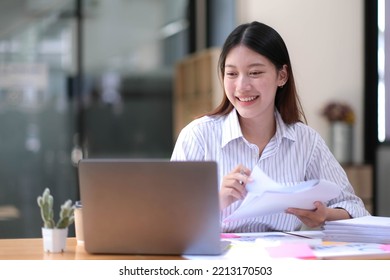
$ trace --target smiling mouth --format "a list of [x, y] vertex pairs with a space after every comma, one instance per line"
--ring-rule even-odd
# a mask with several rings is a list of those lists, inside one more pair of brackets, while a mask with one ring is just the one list
[[257, 96], [254, 96], [250, 97], [240, 97], [242, 98], [237, 97], [238, 100], [242, 102], [250, 102], [255, 100], [259, 97]]

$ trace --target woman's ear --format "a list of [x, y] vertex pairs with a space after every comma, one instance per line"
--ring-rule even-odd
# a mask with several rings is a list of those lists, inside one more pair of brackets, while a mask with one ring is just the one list
[[283, 66], [278, 72], [279, 87], [283, 87], [286, 83], [288, 79], [288, 67], [285, 63]]

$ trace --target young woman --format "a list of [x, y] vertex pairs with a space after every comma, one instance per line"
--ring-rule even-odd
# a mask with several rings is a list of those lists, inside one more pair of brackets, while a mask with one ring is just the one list
[[220, 186], [219, 193], [222, 220], [238, 208], [246, 194], [246, 184], [250, 179], [251, 170], [257, 165], [272, 179], [287, 187], [300, 182], [313, 179], [325, 179], [335, 183], [341, 188], [341, 194], [326, 205], [320, 202], [314, 202], [315, 210], [308, 210], [293, 208], [286, 209], [285, 213], [262, 216], [222, 224], [222, 231], [227, 232], [287, 231], [299, 230], [304, 223], [307, 227], [320, 227], [326, 221], [369, 215], [360, 198], [356, 196], [343, 169], [334, 157], [319, 134], [308, 126], [297, 94], [292, 67], [286, 46], [282, 38], [273, 28], [258, 22], [239, 25], [226, 39], [219, 58], [219, 68], [224, 87], [225, 95], [220, 105], [212, 112], [191, 122], [181, 132], [176, 143], [171, 160], [212, 160], [218, 162], [219, 182]]

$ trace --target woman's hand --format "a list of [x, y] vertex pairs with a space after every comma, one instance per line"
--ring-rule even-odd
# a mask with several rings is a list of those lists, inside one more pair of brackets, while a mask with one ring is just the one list
[[330, 208], [326, 207], [322, 202], [316, 201], [313, 206], [317, 207], [313, 210], [307, 210], [295, 208], [287, 208], [286, 213], [295, 215], [299, 219], [308, 227], [313, 228], [319, 227], [324, 225], [325, 221], [338, 220], [343, 219], [347, 219], [351, 218], [349, 214], [346, 210], [342, 209], [338, 209]]
[[245, 187], [247, 182], [250, 178], [249, 177], [251, 170], [247, 168], [242, 165], [238, 165], [237, 167], [233, 169], [230, 173], [223, 177], [223, 179], [219, 193], [220, 205], [221, 210], [225, 208], [234, 202], [242, 199], [246, 196], [247, 192]]

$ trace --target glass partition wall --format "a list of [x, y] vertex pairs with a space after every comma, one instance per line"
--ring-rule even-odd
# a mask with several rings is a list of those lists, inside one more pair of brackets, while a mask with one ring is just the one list
[[188, 53], [187, 41], [188, 23], [186, 19], [187, 0], [140, 0], [134, 1], [112, 0], [108, 1], [90, 0], [65, 1], [5, 0], [0, 3], [0, 213], [0, 238], [15, 238], [40, 237], [42, 224], [36, 200], [46, 186], [51, 189], [55, 202], [55, 215], [58, 215], [60, 204], [68, 199], [79, 200], [77, 180], [77, 161], [82, 157], [168, 158], [172, 150], [172, 102], [173, 64]]
[[[74, 54], [73, 47], [74, 19], [66, 16], [74, 10], [73, 1], [65, 1], [47, 8], [30, 1], [9, 1], [8, 5], [3, 1], [1, 5], [9, 10], [1, 9], [2, 24], [0, 35], [0, 180], [0, 238], [9, 238], [39, 236], [42, 224], [36, 198], [46, 186], [50, 188], [55, 198], [55, 206], [59, 208], [60, 199], [75, 197], [76, 183], [75, 168], [70, 161], [70, 150], [72, 146], [73, 122], [74, 114], [67, 88], [67, 77], [72, 76]], [[3, 16], [8, 13], [10, 14], [6, 23]]]
[[83, 26], [83, 68], [85, 68], [83, 101], [85, 109], [85, 117], [80, 125], [86, 129], [82, 138], [84, 150], [88, 157], [150, 157], [169, 158], [172, 148], [172, 110], [173, 66], [176, 61], [187, 54], [187, 31], [188, 23], [186, 19], [187, 1], [179, 0], [159, 1], [155, 0], [141, 1], [115, 1], [85, 2]]

